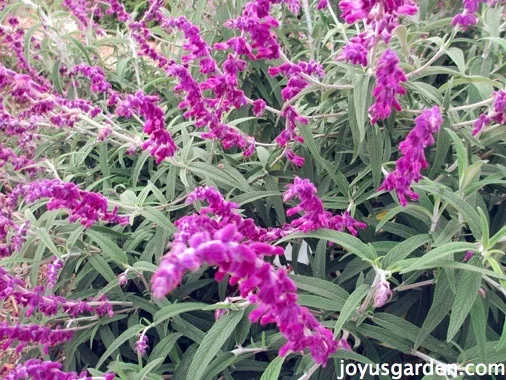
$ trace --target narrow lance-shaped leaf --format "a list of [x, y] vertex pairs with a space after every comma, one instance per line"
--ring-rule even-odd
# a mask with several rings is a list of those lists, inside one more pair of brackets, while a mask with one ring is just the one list
[[[457, 283], [457, 292], [453, 303], [447, 335], [447, 341], [449, 341], [456, 335], [469, 313], [477, 296], [481, 284], [482, 274], [468, 271], [464, 271]], [[477, 265], [479, 262], [479, 258], [473, 258], [470, 264]]]
[[212, 360], [232, 333], [244, 314], [244, 310], [242, 310], [237, 312], [231, 313], [220, 318], [207, 333], [201, 343], [197, 350], [187, 373], [188, 379], [200, 380], [207, 367]]

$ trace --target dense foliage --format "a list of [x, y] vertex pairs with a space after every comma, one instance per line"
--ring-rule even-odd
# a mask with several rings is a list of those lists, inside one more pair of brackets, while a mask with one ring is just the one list
[[220, 0], [120, 2], [116, 0], [0, 1], [0, 335], [2, 376], [7, 379], [333, 379], [341, 375], [340, 359], [365, 363], [493, 363], [506, 362], [506, 226], [506, 57], [504, 1], [362, 0]]

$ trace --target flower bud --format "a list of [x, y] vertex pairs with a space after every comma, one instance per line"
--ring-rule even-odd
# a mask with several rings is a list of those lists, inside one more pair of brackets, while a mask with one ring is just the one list
[[376, 290], [374, 294], [374, 306], [376, 307], [380, 307], [384, 306], [392, 294], [389, 282], [385, 280], [381, 282], [377, 285]]

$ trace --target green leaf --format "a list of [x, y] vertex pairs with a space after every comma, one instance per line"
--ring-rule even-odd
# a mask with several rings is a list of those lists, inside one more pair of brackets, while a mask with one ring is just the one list
[[451, 47], [446, 53], [453, 61], [457, 66], [461, 74], [465, 74], [466, 63], [465, 62], [464, 54], [462, 50], [455, 47]]
[[271, 361], [259, 380], [278, 380], [279, 378], [283, 363], [286, 357], [278, 356], [276, 358]]
[[[447, 337], [448, 343], [455, 336], [465, 320], [470, 311], [477, 296], [478, 291], [480, 287], [483, 274], [469, 271], [464, 271], [457, 283], [457, 291], [451, 311]], [[475, 260], [473, 257], [472, 261], [479, 262], [479, 258]]]
[[424, 216], [430, 220], [432, 215], [428, 210], [421, 206], [413, 204], [409, 204], [405, 206], [399, 205], [391, 209], [382, 217], [380, 222], [377, 225], [375, 229], [377, 233], [380, 229], [382, 229], [385, 224], [399, 213], [406, 213], [409, 215], [419, 216], [420, 219], [424, 217]]
[[351, 235], [333, 230], [323, 229], [307, 233], [294, 233], [286, 236], [279, 240], [276, 244], [279, 244], [290, 240], [302, 238], [312, 238], [323, 239], [332, 242], [341, 246], [352, 253], [366, 261], [370, 262], [377, 258], [377, 253], [371, 246], [364, 243], [357, 238]]
[[282, 193], [275, 191], [249, 191], [251, 192], [244, 193], [237, 196], [232, 199], [232, 200], [240, 206], [253, 202], [257, 200], [273, 196], [278, 196], [282, 195]]
[[452, 139], [453, 139], [457, 156], [458, 168], [460, 188], [462, 188], [464, 178], [464, 174], [466, 172], [468, 165], [468, 161], [466, 149], [462, 141], [455, 132], [445, 127], [447, 133], [449, 134]]
[[204, 303], [190, 302], [181, 303], [168, 305], [159, 310], [154, 316], [154, 324], [157, 325], [164, 321], [182, 313], [184, 313], [192, 311], [201, 310], [207, 307], [208, 305]]
[[290, 277], [293, 279], [299, 290], [303, 290], [325, 298], [335, 301], [340, 304], [344, 304], [349, 297], [349, 293], [338, 285], [332, 282], [316, 278], [299, 275], [291, 275]]
[[230, 174], [227, 170], [216, 167], [206, 163], [200, 162], [192, 162], [187, 168], [188, 170], [202, 178], [207, 179], [225, 186], [237, 188], [245, 192], [249, 192], [252, 190], [250, 186], [243, 176], [237, 176], [233, 174]]
[[358, 135], [359, 137], [358, 142], [361, 143], [364, 141], [365, 135], [365, 125], [368, 115], [368, 100], [370, 93], [369, 88], [371, 76], [369, 73], [364, 75], [360, 75], [354, 84], [353, 95], [353, 103], [354, 107], [350, 108], [355, 111], [356, 126], [358, 130]]
[[422, 234], [411, 237], [396, 245], [386, 254], [381, 262], [383, 268], [388, 268], [394, 265], [399, 261], [404, 259], [421, 246], [430, 242], [432, 239], [431, 235], [427, 234]]
[[481, 226], [482, 235], [481, 244], [486, 252], [489, 248], [489, 227], [487, 218], [482, 208], [478, 207], [478, 212], [480, 216]]
[[176, 230], [175, 226], [172, 223], [162, 212], [152, 207], [143, 207], [141, 214], [147, 219], [156, 224], [170, 233], [174, 233]]
[[171, 333], [168, 335], [164, 336], [162, 340], [154, 347], [149, 357], [148, 363], [160, 358], [165, 359], [176, 344], [177, 340], [184, 335], [180, 333]]
[[60, 71], [60, 67], [61, 61], [57, 59], [54, 63], [52, 70], [52, 81], [55, 88], [58, 93], [61, 94], [63, 93], [62, 87], [62, 83]]
[[506, 348], [506, 317], [503, 324], [503, 326], [501, 336], [498, 345], [498, 349], [501, 350]]
[[135, 380], [143, 380], [160, 364], [166, 359], [164, 358], [158, 358], [152, 361], [151, 361], [135, 375]]
[[433, 249], [424, 255], [418, 258], [409, 259], [401, 261], [397, 263], [401, 269], [401, 273], [407, 273], [409, 272], [423, 269], [435, 263], [440, 262], [444, 258], [454, 253], [467, 251], [468, 250], [474, 250], [476, 249], [475, 245], [471, 243], [461, 242], [451, 242]]
[[471, 324], [473, 329], [474, 333], [476, 339], [481, 361], [485, 363], [486, 357], [486, 347], [487, 343], [486, 334], [486, 318], [485, 309], [482, 301], [480, 297], [477, 297], [474, 302], [470, 311]]
[[356, 310], [357, 307], [365, 296], [366, 296], [371, 289], [369, 285], [363, 284], [355, 289], [346, 301], [341, 311], [338, 319], [335, 326], [334, 331], [334, 337], [338, 337], [340, 333], [341, 329], [348, 320]]
[[314, 255], [312, 267], [313, 267], [313, 274], [315, 278], [325, 279], [326, 275], [326, 269], [325, 271], [326, 266], [327, 252], [327, 242], [324, 240], [320, 240], [317, 245]]
[[101, 255], [97, 254], [93, 254], [88, 257], [89, 262], [97, 272], [101, 274], [103, 278], [110, 282], [115, 280], [116, 276], [114, 272], [110, 267], [107, 262]]
[[443, 96], [439, 90], [433, 86], [424, 82], [420, 82], [405, 82], [404, 85], [408, 91], [413, 93], [417, 93], [422, 96], [423, 99], [428, 102], [434, 104], [442, 104], [443, 100]]
[[313, 157], [320, 165], [329, 175], [331, 177], [341, 193], [347, 196], [349, 196], [350, 185], [346, 177], [339, 169], [338, 167], [334, 167], [331, 163], [324, 159], [320, 154], [320, 149], [316, 146], [311, 129], [309, 128], [299, 128], [299, 132], [304, 139], [305, 145], [310, 152]]
[[93, 230], [87, 230], [86, 233], [89, 237], [99, 245], [102, 250], [103, 254], [110, 258], [113, 261], [121, 268], [128, 263], [128, 258], [125, 252], [115, 243], [110, 239], [104, 235], [100, 233]]
[[232, 312], [220, 318], [207, 333], [202, 341], [195, 354], [187, 374], [187, 379], [197, 380], [201, 380], [202, 377], [206, 369], [212, 360], [232, 333], [244, 314], [244, 310], [236, 312]]
[[416, 351], [432, 331], [436, 328], [447, 315], [451, 309], [454, 297], [454, 295], [452, 291], [448, 280], [445, 273], [443, 271], [438, 278], [436, 284], [434, 296], [431, 306], [415, 341], [414, 348]]
[[373, 185], [376, 190], [379, 186], [381, 181], [381, 173], [383, 154], [383, 139], [379, 128], [369, 128], [368, 135], [367, 144], [369, 156], [369, 161], [371, 166], [371, 170], [373, 178]]
[[144, 329], [144, 325], [138, 324], [129, 328], [120, 335], [109, 345], [104, 353], [96, 365], [96, 368], [100, 368], [107, 358], [123, 344], [130, 339], [134, 337]]
[[39, 238], [42, 243], [55, 255], [58, 257], [61, 257], [61, 255], [51, 238], [48, 232], [45, 228], [40, 227], [35, 229], [35, 233]]

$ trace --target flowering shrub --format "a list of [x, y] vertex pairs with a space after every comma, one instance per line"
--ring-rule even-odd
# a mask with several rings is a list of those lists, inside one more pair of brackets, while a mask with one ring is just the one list
[[219, 0], [169, 4], [156, 0], [126, 6], [118, 0], [45, 2], [34, 0], [0, 2], [0, 335], [2, 379], [275, 379], [279, 378], [324, 379], [343, 376], [337, 359], [369, 363], [430, 362], [469, 364], [506, 361], [506, 281], [504, 251], [506, 240], [506, 101], [504, 57], [504, 1], [360, 0]]

